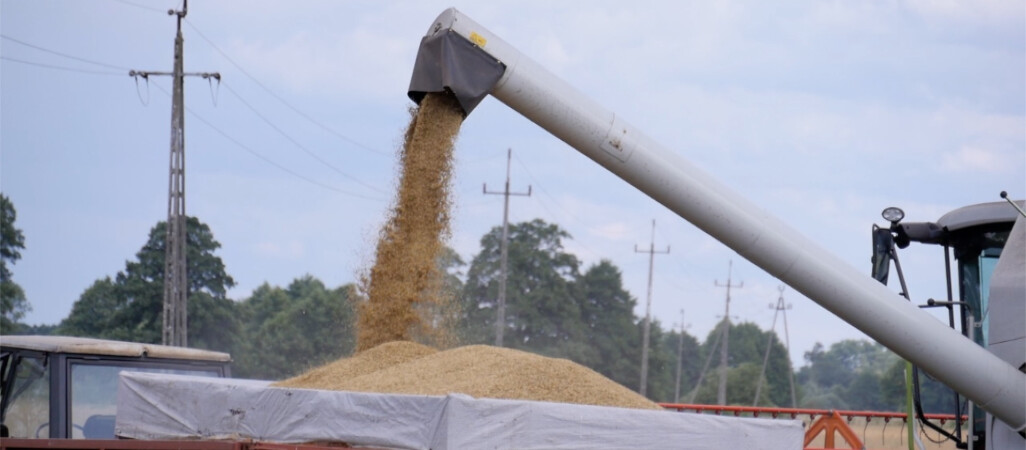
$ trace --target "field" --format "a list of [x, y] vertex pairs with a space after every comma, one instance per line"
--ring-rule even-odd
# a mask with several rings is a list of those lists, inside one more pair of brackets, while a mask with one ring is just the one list
[[[874, 419], [867, 423], [864, 418], [854, 418], [848, 425], [862, 441], [866, 449], [908, 449], [906, 424], [899, 420], [893, 420], [887, 423], [880, 419]], [[925, 450], [952, 450], [956, 448], [952, 441], [934, 442], [932, 441], [941, 441], [942, 437], [932, 430], [918, 430], [917, 432]], [[821, 435], [811, 443], [809, 447], [822, 448], [825, 438]], [[835, 438], [835, 447], [846, 448], [843, 444], [843, 440], [838, 434]], [[812, 423], [808, 418], [804, 418], [806, 429]], [[952, 429], [952, 423], [945, 423], [945, 429]]]

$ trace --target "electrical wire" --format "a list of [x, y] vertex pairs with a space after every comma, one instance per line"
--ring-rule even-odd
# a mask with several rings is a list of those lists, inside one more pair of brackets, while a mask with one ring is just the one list
[[391, 156], [391, 153], [378, 150], [357, 141], [327, 126], [299, 109], [274, 92], [247, 71], [232, 59], [227, 53], [222, 50], [189, 20], [186, 18], [185, 23], [190, 27], [217, 52], [244, 75], [251, 80], [267, 93], [297, 114], [325, 131], [355, 146], [379, 155], [386, 156]]
[[5, 56], [0, 56], [0, 60], [40, 67], [49, 69], [66, 71], [94, 75], [123, 76], [126, 74], [121, 72], [105, 71], [92, 70], [75, 68], [71, 67], [54, 65], [35, 62], [18, 59]]
[[[563, 213], [561, 214], [555, 214], [546, 204], [546, 202], [540, 199], [539, 203], [546, 212], [552, 217], [557, 218], [561, 216], [570, 218], [572, 222], [576, 222], [580, 226], [587, 229], [587, 225], [581, 222], [572, 214], [568, 213], [552, 195], [538, 182], [538, 178], [536, 178], [527, 166], [516, 154], [512, 156], [524, 170], [533, 182], [532, 185], [537, 187], [539, 191], [551, 200], [554, 205]], [[593, 249], [586, 245], [580, 240], [575, 240], [583, 249], [590, 253], [599, 260], [613, 260], [609, 257]]]
[[49, 49], [26, 42], [6, 35], [0, 34], [0, 38], [28, 47], [41, 51], [63, 57], [108, 68], [122, 70], [126, 72], [130, 71], [131, 69], [106, 63], [96, 61], [83, 58]]
[[[384, 193], [381, 189], [360, 180], [342, 171], [314, 153], [301, 144], [273, 123], [265, 116], [260, 113], [240, 95], [225, 83], [225, 87], [242, 103], [272, 128], [306, 153], [322, 164], [332, 169], [341, 175], [367, 188], [379, 193]], [[305, 177], [282, 166], [257, 153], [215, 127], [210, 123], [187, 108], [187, 111], [198, 119], [241, 147], [267, 162], [300, 178], [317, 185], [341, 193], [371, 200], [381, 200], [379, 199], [341, 190]], [[0, 34], [3, 39], [40, 51], [82, 62], [129, 72], [128, 68], [79, 57], [39, 46], [5, 35]], [[5, 56], [0, 56], [3, 60], [52, 69], [99, 75], [124, 75], [124, 72], [102, 71], [91, 70], [33, 62]], [[155, 86], [169, 96], [171, 95], [160, 86], [155, 84]]]
[[262, 114], [226, 83], [222, 81], [223, 86], [245, 106], [270, 127], [289, 141], [298, 148], [323, 165], [331, 169], [346, 178], [378, 193], [384, 194], [385, 193], [382, 189], [362, 181], [336, 167], [310, 150], [288, 134]]
[[[342, 190], [302, 175], [276, 162], [254, 150], [228, 134], [217, 127], [212, 123], [193, 111], [188, 106], [184, 109], [193, 117], [209, 127], [214, 131], [240, 148], [269, 164], [293, 176], [316, 186], [345, 195], [378, 202], [384, 202], [382, 198], [372, 197], [348, 191]], [[168, 91], [158, 84], [154, 83], [155, 87], [166, 95], [170, 97], [171, 95]]]
[[167, 10], [163, 10], [130, 1], [126, 0], [111, 0], [113, 1], [127, 5], [133, 6], [139, 8], [157, 12], [162, 13], [167, 13]]

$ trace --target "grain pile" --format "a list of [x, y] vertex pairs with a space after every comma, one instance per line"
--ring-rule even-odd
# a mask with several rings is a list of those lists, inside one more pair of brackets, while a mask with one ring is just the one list
[[277, 386], [332, 390], [340, 390], [336, 387], [355, 378], [374, 373], [383, 369], [405, 363], [438, 352], [433, 348], [407, 341], [393, 341], [356, 354], [349, 358], [344, 358], [324, 365], [289, 379], [274, 384]]
[[331, 363], [294, 378], [274, 384], [281, 387], [306, 388], [403, 394], [444, 395], [451, 393], [463, 393], [474, 397], [544, 401], [646, 409], [661, 409], [657, 404], [585, 367], [567, 360], [544, 357], [516, 350], [480, 345], [468, 346], [437, 352], [421, 345], [409, 342], [392, 342]]
[[414, 336], [423, 336], [435, 342], [449, 340], [443, 327], [435, 319], [423, 320], [424, 311], [436, 312], [450, 302], [443, 293], [443, 274], [438, 270], [436, 262], [449, 232], [450, 184], [453, 144], [465, 114], [453, 95], [442, 93], [432, 93], [425, 96], [407, 128], [401, 153], [401, 176], [396, 201], [389, 218], [380, 233], [373, 266], [361, 282], [367, 299], [360, 307], [357, 326], [357, 351], [369, 349], [385, 342], [410, 339]]

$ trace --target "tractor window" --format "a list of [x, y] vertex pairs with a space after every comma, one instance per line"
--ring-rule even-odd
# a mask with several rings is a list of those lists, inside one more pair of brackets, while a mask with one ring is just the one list
[[114, 439], [114, 422], [116, 410], [118, 378], [121, 371], [165, 373], [216, 377], [221, 374], [217, 369], [191, 368], [178, 368], [156, 365], [137, 365], [128, 364], [122, 365], [100, 364], [83, 362], [72, 364], [70, 390], [71, 397], [70, 412], [72, 430], [70, 435], [75, 438], [100, 439]]
[[982, 251], [974, 258], [961, 261], [961, 282], [964, 301], [970, 304], [974, 320], [977, 324], [974, 339], [980, 345], [986, 347], [989, 343], [987, 338], [989, 327], [989, 286], [991, 277], [1001, 253], [1000, 249], [989, 248]]
[[980, 281], [982, 320], [982, 327], [984, 339], [982, 344], [985, 346], [989, 345], [989, 309], [989, 303], [990, 281], [1000, 256], [1000, 250], [995, 251], [986, 251], [982, 253], [979, 261], [980, 277]]
[[1009, 235], [1008, 223], [1001, 226], [978, 227], [961, 230], [952, 236], [952, 246], [955, 251], [955, 256], [959, 263], [959, 279], [961, 299], [968, 304], [977, 326], [975, 333], [975, 341], [980, 345], [985, 347], [988, 343], [986, 339], [989, 322], [989, 297], [990, 279]]
[[49, 409], [50, 394], [49, 389], [50, 370], [43, 356], [38, 357], [8, 354], [5, 359], [3, 378], [4, 385], [2, 402], [7, 406], [2, 422], [10, 438], [21, 438], [48, 437]]

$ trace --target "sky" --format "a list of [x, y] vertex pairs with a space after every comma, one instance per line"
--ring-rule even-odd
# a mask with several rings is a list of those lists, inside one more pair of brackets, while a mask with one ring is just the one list
[[[352, 282], [371, 262], [377, 231], [387, 216], [397, 181], [397, 149], [412, 105], [406, 94], [419, 41], [442, 10], [455, 7], [591, 98], [866, 275], [870, 268], [870, 229], [886, 206], [900, 206], [910, 221], [931, 221], [960, 206], [999, 200], [1001, 190], [1018, 200], [1026, 197], [1026, 3], [1017, 0], [856, 2], [612, 1], [377, 1], [193, 0], [183, 23], [185, 72], [220, 72], [221, 84], [197, 77], [186, 78], [186, 210], [209, 226], [222, 246], [217, 252], [237, 283], [228, 297], [242, 301], [264, 282], [281, 287], [308, 273], [333, 287]], [[170, 78], [132, 79], [127, 71], [171, 71], [176, 20], [166, 12], [181, 7], [180, 0], [0, 0], [0, 190], [12, 200], [26, 243], [12, 270], [32, 306], [25, 324], [55, 324], [68, 315], [75, 300], [96, 280], [116, 275], [144, 244], [152, 226], [167, 218]], [[643, 317], [648, 292], [649, 246], [670, 252], [653, 257], [651, 315], [666, 328], [683, 326], [702, 341], [724, 314], [727, 281], [732, 282], [730, 316], [770, 329], [778, 297], [784, 297], [792, 361], [799, 366], [812, 346], [866, 336], [776, 279], [490, 96], [464, 122], [456, 148], [451, 246], [468, 262], [479, 250], [480, 237], [502, 223], [503, 197], [481, 193], [504, 188], [507, 149], [512, 149], [511, 190], [533, 195], [510, 198], [510, 222], [540, 219], [560, 225], [572, 235], [563, 245], [587, 267], [605, 258], [617, 266]], [[914, 302], [945, 297], [943, 255], [939, 248], [918, 246], [900, 253]]]

